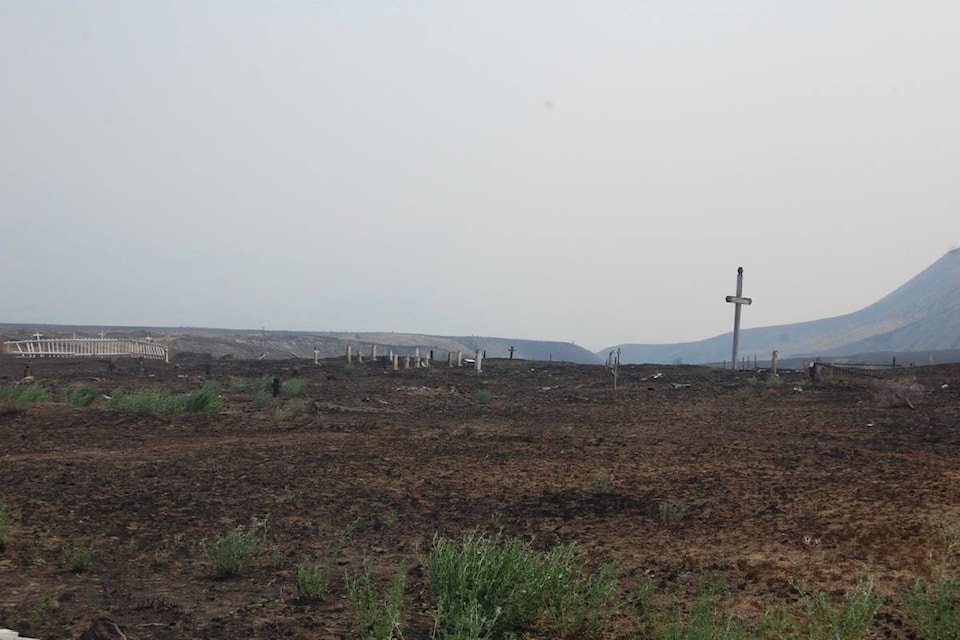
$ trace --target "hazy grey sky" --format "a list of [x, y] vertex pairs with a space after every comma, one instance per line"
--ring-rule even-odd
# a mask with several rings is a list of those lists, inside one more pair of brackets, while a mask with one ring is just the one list
[[0, 0], [0, 292], [2, 321], [324, 330], [378, 330], [570, 340], [596, 350], [615, 343], [686, 341], [730, 331], [737, 266], [745, 268], [745, 328], [851, 313], [891, 291], [960, 243], [960, 2], [808, 1], [441, 2], [303, 1], [140, 2]]

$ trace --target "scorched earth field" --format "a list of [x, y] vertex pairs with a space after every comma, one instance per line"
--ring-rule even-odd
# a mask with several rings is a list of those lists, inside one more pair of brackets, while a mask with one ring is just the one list
[[[804, 372], [783, 373], [778, 383], [765, 374], [682, 366], [621, 366], [617, 392], [606, 367], [488, 359], [481, 373], [436, 362], [431, 368], [388, 371], [378, 364], [219, 361], [185, 358], [169, 363], [127, 361], [34, 360], [24, 383], [25, 361], [8, 358], [0, 364], [0, 625], [39, 638], [78, 638], [97, 616], [109, 618], [131, 639], [214, 638], [538, 638], [831, 637], [906, 638], [950, 636], [950, 606], [959, 611], [960, 473], [960, 371], [957, 365], [898, 369], [895, 383], [859, 376], [813, 383]], [[921, 604], [945, 589], [947, 621], [923, 620]], [[283, 381], [279, 398], [271, 395], [273, 377]]]

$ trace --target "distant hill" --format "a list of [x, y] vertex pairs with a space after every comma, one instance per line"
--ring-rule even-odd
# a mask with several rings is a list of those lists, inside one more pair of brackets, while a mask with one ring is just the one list
[[[871, 352], [915, 352], [960, 349], [960, 250], [952, 250], [908, 282], [874, 304], [851, 314], [806, 322], [741, 330], [740, 353], [741, 357], [768, 359], [772, 350], [777, 349], [781, 357], [837, 356]], [[717, 363], [729, 360], [733, 333], [728, 333], [697, 342], [669, 344], [620, 344], [622, 363]], [[601, 357], [616, 346], [597, 352]]]
[[[766, 360], [776, 348], [782, 358], [834, 357], [855, 354], [887, 354], [911, 352], [910, 360], [923, 361], [923, 352], [960, 350], [960, 250], [953, 250], [891, 294], [860, 311], [837, 317], [776, 326], [748, 329], [741, 331], [740, 356]], [[619, 347], [610, 347], [595, 354], [572, 343], [475, 336], [439, 336], [422, 334], [239, 330], [208, 328], [112, 327], [0, 324], [0, 341], [27, 339], [38, 330], [48, 337], [80, 336], [93, 337], [103, 330], [109, 336], [149, 337], [169, 347], [174, 358], [177, 353], [205, 354], [210, 357], [257, 358], [262, 354], [271, 359], [290, 358], [313, 359], [315, 351], [321, 358], [344, 355], [348, 344], [367, 353], [375, 343], [380, 354], [390, 350], [412, 356], [418, 347], [423, 355], [433, 350], [437, 359], [446, 359], [446, 353], [461, 351], [466, 355], [484, 349], [488, 358], [507, 358], [513, 346], [515, 359], [562, 361], [587, 364], [604, 362], [608, 352]], [[622, 363], [719, 363], [730, 359], [732, 335], [728, 333], [697, 342], [668, 344], [620, 344]]]
[[414, 354], [418, 348], [424, 357], [433, 349], [435, 358], [445, 361], [447, 352], [462, 351], [466, 358], [479, 349], [485, 351], [488, 358], [510, 358], [510, 347], [514, 347], [514, 359], [563, 361], [578, 363], [595, 363], [599, 361], [593, 353], [572, 343], [498, 338], [477, 336], [457, 337], [386, 332], [370, 333], [277, 331], [179, 327], [110, 327], [0, 324], [0, 342], [11, 340], [25, 340], [38, 330], [47, 337], [96, 337], [102, 331], [109, 337], [123, 336], [141, 338], [148, 336], [153, 340], [170, 348], [172, 358], [179, 353], [205, 354], [212, 358], [256, 359], [262, 354], [269, 359], [299, 358], [313, 360], [315, 351], [322, 358], [344, 355], [348, 345], [369, 355], [372, 345], [377, 345], [378, 355], [384, 355], [391, 350], [403, 356]]

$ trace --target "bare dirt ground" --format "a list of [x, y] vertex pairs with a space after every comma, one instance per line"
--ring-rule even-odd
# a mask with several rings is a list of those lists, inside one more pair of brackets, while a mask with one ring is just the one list
[[[472, 530], [520, 537], [541, 550], [563, 542], [576, 542], [593, 566], [617, 559], [624, 595], [638, 576], [650, 576], [663, 591], [688, 590], [708, 572], [726, 585], [737, 614], [754, 621], [772, 601], [797, 607], [797, 581], [839, 598], [862, 577], [871, 578], [884, 598], [873, 638], [912, 638], [899, 604], [902, 590], [917, 577], [929, 575], [942, 527], [960, 524], [960, 365], [910, 369], [926, 390], [914, 409], [879, 407], [874, 382], [861, 378], [812, 385], [804, 372], [785, 374], [781, 385], [746, 384], [755, 375], [688, 367], [622, 366], [617, 394], [604, 367], [497, 360], [486, 361], [484, 373], [441, 367], [393, 372], [368, 364], [348, 372], [342, 359], [314, 363], [191, 361], [169, 364], [120, 361], [112, 372], [104, 362], [41, 360], [30, 363], [37, 382], [54, 391], [56, 399], [0, 412], [0, 499], [16, 516], [9, 543], [0, 554], [0, 625], [42, 638], [77, 638], [95, 615], [110, 615], [130, 638], [355, 638], [342, 572], [364, 564], [386, 583], [403, 562], [409, 569], [407, 638], [430, 637], [429, 588], [422, 564], [436, 534], [457, 538]], [[64, 401], [66, 390], [93, 383], [102, 394], [141, 388], [191, 391], [210, 379], [220, 382], [225, 405], [218, 414], [132, 415], [110, 409], [103, 400], [83, 409]], [[252, 518], [267, 519], [270, 547], [244, 575], [217, 580], [200, 546]], [[318, 604], [297, 600], [296, 565], [321, 559], [343, 544], [331, 594]], [[251, 391], [236, 382], [270, 375], [290, 379], [294, 370], [309, 383], [304, 397], [274, 399], [257, 411]], [[67, 547], [91, 549], [93, 566], [74, 574], [63, 558]], [[664, 503], [685, 505], [688, 515], [675, 527], [663, 526], [658, 509]], [[23, 360], [2, 359], [0, 385], [11, 386], [23, 376]], [[634, 637], [630, 611], [623, 609], [614, 637]]]

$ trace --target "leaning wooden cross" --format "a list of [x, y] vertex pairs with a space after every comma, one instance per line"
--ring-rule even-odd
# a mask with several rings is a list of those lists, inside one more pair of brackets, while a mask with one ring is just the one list
[[748, 305], [752, 304], [752, 299], [743, 297], [743, 268], [739, 266], [738, 270], [736, 296], [726, 296], [726, 302], [735, 304], [735, 312], [731, 368], [736, 371], [737, 365], [740, 327], [741, 309], [742, 305]]

